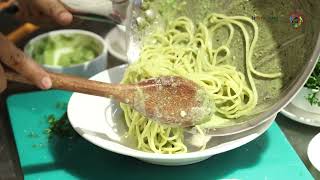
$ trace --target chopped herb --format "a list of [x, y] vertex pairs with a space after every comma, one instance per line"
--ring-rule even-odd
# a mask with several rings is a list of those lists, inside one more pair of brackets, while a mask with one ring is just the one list
[[60, 102], [56, 103], [56, 108], [59, 109], [65, 110], [67, 107], [67, 103], [63, 102]]
[[30, 132], [28, 135], [28, 137], [32, 138], [36, 138], [40, 136], [34, 132]]
[[67, 116], [67, 113], [66, 113], [59, 119], [55, 118], [55, 117], [50, 115], [48, 118], [49, 128], [45, 129], [45, 133], [49, 135], [49, 137], [52, 137], [54, 135], [60, 137], [73, 138], [77, 136], [77, 133], [73, 130], [72, 126], [71, 126]]
[[309, 102], [311, 106], [316, 105], [320, 107], [320, 100], [317, 96], [318, 92], [314, 92], [309, 94], [308, 95], [306, 98]]
[[33, 144], [32, 147], [35, 148], [41, 148], [45, 147], [45, 145], [41, 143], [37, 144]]
[[[65, 112], [61, 118], [57, 118], [54, 114], [51, 114], [45, 117], [49, 127], [45, 129], [43, 133], [46, 134], [51, 138], [54, 136], [65, 138], [73, 138], [79, 135], [74, 131], [74, 130], [70, 124], [69, 120], [67, 116], [67, 113]], [[65, 102], [59, 102], [54, 106], [58, 109], [60, 109], [66, 111], [67, 108], [67, 103]]]
[[[306, 84], [304, 85], [309, 89], [310, 89], [318, 91], [320, 90], [320, 59], [319, 57], [318, 62], [313, 72], [309, 78]], [[318, 92], [312, 92], [314, 93], [310, 93], [306, 98], [309, 102], [312, 105], [316, 105], [320, 107], [320, 99], [316, 97]]]
[[45, 128], [45, 133], [48, 134], [52, 133], [52, 130], [48, 128], [46, 130]]
[[51, 124], [55, 122], [56, 120], [55, 116], [51, 114], [52, 115], [49, 115], [47, 119], [48, 119], [49, 124]]

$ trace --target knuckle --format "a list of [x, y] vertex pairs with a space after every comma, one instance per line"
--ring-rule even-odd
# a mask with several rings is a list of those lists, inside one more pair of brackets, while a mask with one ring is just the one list
[[9, 43], [10, 44], [2, 43], [4, 44], [0, 45], [0, 61], [9, 66], [13, 68], [20, 68], [23, 66], [25, 57], [24, 53], [16, 48], [11, 44]]
[[11, 61], [13, 66], [17, 67], [21, 65], [23, 61], [21, 60], [25, 57], [22, 55], [21, 56], [21, 52], [20, 54], [19, 52], [15, 54], [10, 56], [10, 61]]

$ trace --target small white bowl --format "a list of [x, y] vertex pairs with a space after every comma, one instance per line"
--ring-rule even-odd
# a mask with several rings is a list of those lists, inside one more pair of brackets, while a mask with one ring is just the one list
[[95, 33], [83, 30], [75, 29], [66, 29], [64, 30], [58, 30], [45, 33], [35, 37], [28, 42], [24, 49], [24, 52], [30, 56], [31, 56], [29, 51], [28, 53], [27, 47], [31, 44], [49, 36], [57, 35], [64, 34], [62, 35], [75, 34], [79, 34], [88, 36], [95, 40], [100, 46], [101, 44], [102, 49], [98, 56], [95, 58], [91, 60], [85, 62], [81, 64], [77, 64], [65, 67], [63, 66], [56, 66], [44, 64], [41, 64], [45, 69], [52, 72], [69, 74], [74, 75], [85, 77], [90, 77], [106, 69], [107, 65], [107, 47], [103, 38], [96, 34]]
[[[320, 107], [316, 105], [311, 105], [306, 98], [310, 93], [317, 92], [317, 91], [303, 87], [292, 101], [291, 104], [292, 104], [297, 107], [303, 110], [311, 113], [320, 114]], [[317, 93], [317, 98], [320, 99], [320, 92]]]
[[120, 26], [117, 26], [111, 30], [107, 35], [105, 39], [106, 39], [108, 50], [109, 53], [116, 58], [124, 62], [128, 62], [127, 57], [126, 43], [125, 28]]
[[[207, 145], [207, 149], [200, 151], [194, 151], [182, 154], [160, 154], [145, 152], [136, 149], [125, 142], [120, 141], [127, 130], [125, 123], [122, 116], [122, 112], [117, 103], [106, 98], [89, 95], [78, 93], [73, 93], [69, 102], [67, 111], [70, 122], [74, 129], [84, 138], [94, 144], [107, 150], [120, 154], [133, 157], [149, 163], [170, 166], [185, 165], [195, 163], [202, 161], [214, 155], [225, 152], [243, 145], [255, 139], [265, 132], [271, 125], [275, 117], [272, 117], [260, 125], [250, 130], [241, 133], [228, 136], [218, 137], [212, 138]], [[127, 65], [122, 65], [102, 72], [90, 78], [93, 80], [112, 83], [116, 83], [120, 82], [127, 67]]]

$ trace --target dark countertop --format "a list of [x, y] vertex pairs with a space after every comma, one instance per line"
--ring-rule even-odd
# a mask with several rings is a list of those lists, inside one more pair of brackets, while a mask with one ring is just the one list
[[[10, 83], [8, 88], [5, 92], [0, 95], [0, 179], [23, 179], [23, 177], [19, 162], [14, 140], [9, 120], [5, 102], [6, 102], [6, 99], [9, 95], [21, 92], [25, 92], [35, 90], [33, 87], [14, 83]], [[277, 118], [277, 122], [284, 133], [293, 147], [300, 157], [315, 179], [320, 179], [320, 174], [311, 164], [307, 156], [307, 148], [310, 141], [316, 134], [320, 132], [320, 128], [313, 127], [301, 124], [293, 121], [279, 114]], [[93, 31], [99, 34], [104, 36], [110, 30], [112, 26], [104, 24], [98, 24], [90, 22], [79, 22], [69, 28], [79, 28]], [[0, 32], [5, 34], [11, 31], [17, 27], [20, 23], [7, 17], [0, 17]], [[108, 68], [110, 68], [124, 63], [109, 55], [109, 61]], [[55, 28], [46, 28], [48, 29], [43, 29], [36, 32], [31, 35], [18, 44], [19, 47], [22, 47], [29, 38], [41, 33]], [[97, 30], [101, 30], [98, 33]]]
[[308, 145], [311, 140], [316, 134], [320, 133], [320, 128], [306, 125], [291, 120], [279, 113], [276, 119], [276, 121], [295, 150], [305, 165], [311, 173], [315, 179], [320, 179], [320, 172], [315, 169], [308, 158], [307, 151]]

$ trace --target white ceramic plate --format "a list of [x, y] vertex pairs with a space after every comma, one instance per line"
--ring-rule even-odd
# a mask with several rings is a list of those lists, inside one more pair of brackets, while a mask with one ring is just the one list
[[313, 166], [320, 172], [320, 152], [319, 154], [320, 146], [320, 133], [316, 135], [310, 142], [308, 148], [308, 153], [307, 151], [309, 159]]
[[307, 97], [312, 93], [317, 93], [316, 96], [316, 98], [320, 99], [320, 93], [316, 90], [314, 90], [303, 87], [292, 101], [291, 104], [292, 104], [300, 109], [304, 110], [305, 111], [312, 113], [319, 114], [320, 117], [320, 107], [316, 105], [311, 105], [307, 99], [305, 98]]
[[[150, 163], [164, 165], [183, 165], [195, 163], [206, 159], [214, 155], [234, 149], [247, 143], [255, 139], [267, 130], [273, 122], [274, 116], [267, 121], [254, 129], [241, 133], [229, 136], [219, 137], [212, 138], [207, 145], [208, 149], [201, 151], [196, 151], [183, 154], [176, 154], [172, 155], [164, 154], [158, 154], [139, 151], [132, 146], [128, 146], [128, 143], [124, 143], [121, 141], [121, 137], [127, 130], [122, 116], [122, 112], [115, 103], [106, 98], [82, 94], [78, 93], [74, 93], [71, 98], [68, 105], [68, 115], [72, 126], [80, 135], [90, 142], [107, 150], [117, 153], [133, 157]], [[98, 74], [91, 79], [104, 82], [118, 83], [122, 78], [127, 65], [123, 65], [105, 71]]]
[[313, 126], [320, 127], [320, 114], [312, 113], [304, 110], [297, 107], [291, 103], [289, 105], [284, 108], [281, 112], [283, 115], [293, 120], [304, 124]]
[[105, 39], [107, 43], [108, 51], [109, 53], [118, 59], [124, 61], [124, 62], [128, 62], [127, 58], [126, 49], [125, 30], [124, 28], [120, 26], [117, 26], [111, 30], [107, 35]]

